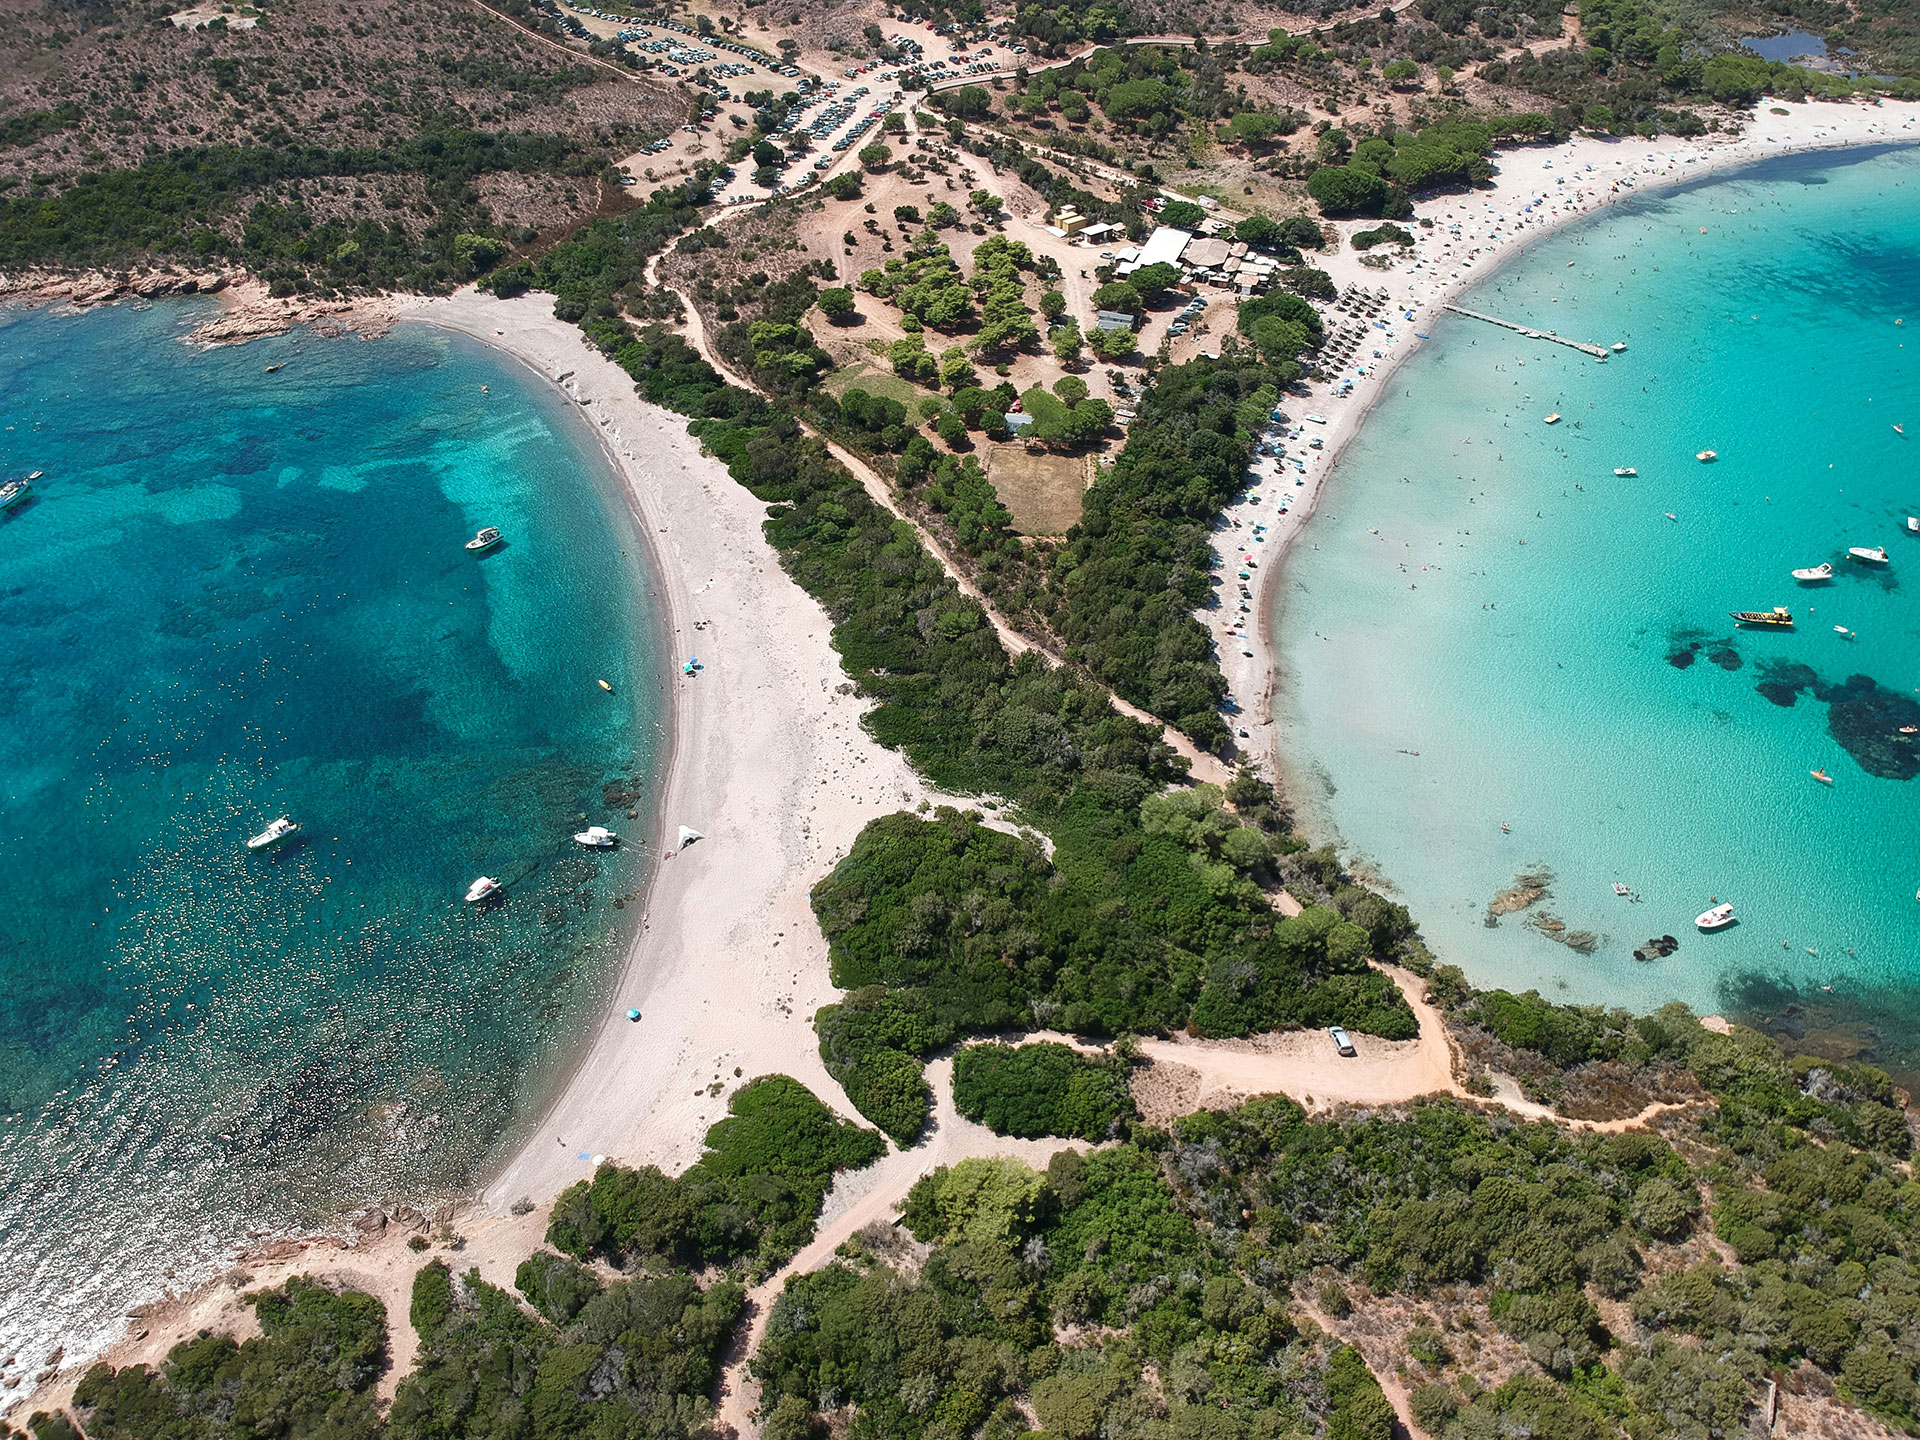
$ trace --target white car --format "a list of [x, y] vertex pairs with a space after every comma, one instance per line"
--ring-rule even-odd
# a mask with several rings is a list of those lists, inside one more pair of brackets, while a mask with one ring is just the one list
[[1340, 1025], [1330, 1026], [1327, 1033], [1335, 1045], [1338, 1055], [1347, 1058], [1357, 1057], [1357, 1050], [1347, 1032]]

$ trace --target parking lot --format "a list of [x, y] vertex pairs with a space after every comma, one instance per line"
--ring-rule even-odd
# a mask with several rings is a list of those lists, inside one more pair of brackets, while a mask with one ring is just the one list
[[765, 167], [750, 155], [733, 163], [715, 194], [722, 205], [741, 205], [807, 188], [858, 165], [857, 151], [876, 141], [890, 141], [897, 151], [909, 144], [912, 128], [895, 139], [884, 130], [887, 115], [904, 114], [930, 89], [986, 80], [1015, 68], [1023, 51], [981, 29], [962, 36], [939, 34], [929, 23], [894, 19], [880, 24], [883, 37], [900, 59], [849, 61], [830, 52], [780, 54], [775, 33], [729, 34], [717, 29], [703, 35], [680, 23], [636, 22], [614, 13], [562, 0], [566, 13], [586, 34], [619, 42], [651, 73], [712, 97], [712, 117], [654, 141], [619, 162], [630, 183], [644, 190], [704, 163], [725, 159], [732, 140], [759, 137], [758, 115], [746, 96], [758, 92], [795, 96], [767, 136], [779, 154]]

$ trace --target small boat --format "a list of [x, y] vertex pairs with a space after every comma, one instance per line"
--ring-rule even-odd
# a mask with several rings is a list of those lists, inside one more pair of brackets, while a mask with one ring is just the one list
[[482, 876], [474, 881], [467, 891], [464, 898], [466, 903], [476, 903], [486, 900], [501, 890], [501, 883], [494, 878]]
[[1558, 423], [1562, 417], [1557, 411], [1544, 416], [1544, 423], [1550, 425]]
[[1812, 778], [1821, 783], [1830, 786], [1834, 784], [1833, 777], [1820, 769], [1813, 769], [1809, 772]]
[[1796, 569], [1791, 572], [1792, 578], [1803, 583], [1819, 582], [1831, 579], [1834, 572], [1832, 564], [1824, 563], [1813, 567]]
[[1696, 459], [1703, 463], [1709, 463], [1718, 459], [1717, 452], [1710, 449], [1706, 449], [1696, 453]]
[[1768, 611], [1744, 611], [1730, 612], [1730, 616], [1738, 625], [1762, 628], [1793, 628], [1794, 622], [1788, 607], [1777, 606]]
[[1904, 735], [1909, 735], [1920, 734], [1920, 727], [1909, 725], [1898, 727], [1898, 733]]
[[1725, 928], [1737, 922], [1732, 904], [1722, 903], [1714, 906], [1696, 917], [1696, 926], [1703, 931], [1712, 931]]
[[1613, 474], [1617, 477], [1633, 477], [1637, 476], [1637, 468], [1628, 466], [1630, 467], [1614, 467]]
[[40, 478], [43, 472], [35, 471], [25, 475], [10, 479], [0, 485], [0, 510], [7, 509], [27, 496], [34, 481]]
[[1663, 512], [1670, 521], [1677, 521], [1677, 515], [1673, 512]]
[[1848, 639], [1856, 638], [1854, 632], [1847, 627], [1836, 624], [1833, 628], [1836, 633]]
[[274, 846], [295, 833], [301, 828], [299, 824], [291, 821], [289, 816], [282, 816], [272, 821], [264, 830], [246, 840], [246, 846], [249, 851], [257, 851]]
[[1920, 517], [1910, 515], [1906, 517], [1906, 528], [1911, 533], [1920, 533]]
[[1623, 882], [1613, 882], [1613, 891], [1617, 896], [1626, 897], [1630, 896], [1632, 893], [1631, 889]]
[[1622, 353], [1628, 348], [1624, 342], [1616, 342], [1610, 347], [1613, 353]]
[[610, 693], [614, 690], [610, 682], [604, 679], [598, 679], [596, 682], [602, 690]]
[[1863, 563], [1874, 564], [1887, 564], [1891, 560], [1885, 547], [1850, 547], [1847, 553], [1850, 557]]
[[473, 538], [465, 543], [465, 549], [471, 552], [483, 552], [492, 548], [502, 541], [502, 532], [496, 527], [489, 526], [480, 529]]
[[617, 836], [606, 828], [595, 825], [573, 835], [574, 841], [584, 847], [600, 849], [611, 848], [617, 844]]
[[286, 362], [279, 362], [265, 367], [265, 374], [273, 374], [277, 373], [284, 368]]

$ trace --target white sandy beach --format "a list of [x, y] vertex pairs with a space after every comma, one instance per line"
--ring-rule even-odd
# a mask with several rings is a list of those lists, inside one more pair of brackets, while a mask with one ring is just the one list
[[[741, 1080], [773, 1072], [794, 1076], [842, 1114], [855, 1114], [819, 1059], [811, 1015], [836, 997], [807, 894], [875, 816], [940, 801], [899, 755], [872, 742], [858, 724], [867, 705], [845, 686], [824, 612], [787, 577], [761, 531], [765, 508], [700, 451], [681, 418], [638, 399], [632, 382], [535, 294], [508, 303], [471, 293], [401, 305], [398, 316], [461, 331], [520, 360], [569, 395], [603, 440], [644, 537], [673, 690], [671, 755], [647, 838], [668, 847], [683, 823], [706, 837], [655, 867], [642, 926], [601, 1020], [556, 1099], [454, 1227], [467, 1239], [461, 1260], [502, 1285], [543, 1233], [545, 1204], [602, 1158], [678, 1171], [697, 1157], [703, 1136]], [[1257, 561], [1250, 625], [1228, 634], [1226, 612], [1204, 612], [1250, 733], [1242, 748], [1272, 762], [1275, 655], [1269, 623], [1279, 562], [1324, 494], [1342, 450], [1442, 304], [1542, 233], [1629, 194], [1787, 151], [1920, 138], [1920, 105], [1794, 105], [1781, 117], [1764, 103], [1746, 135], [1693, 141], [1582, 141], [1503, 153], [1493, 187], [1420, 204], [1437, 227], [1392, 271], [1364, 269], [1350, 250], [1320, 261], [1340, 284], [1391, 292], [1378, 349], [1345, 397], [1316, 382], [1311, 400], [1287, 402], [1290, 414], [1323, 413], [1323, 451], [1305, 451], [1304, 485], [1264, 464], [1258, 500], [1237, 504], [1222, 523]], [[1444, 1040], [1381, 1051], [1379, 1083], [1348, 1094], [1314, 1082], [1315, 1056], [1287, 1045], [1222, 1049], [1218, 1057], [1174, 1040], [1149, 1054], [1194, 1073], [1194, 1100], [1287, 1085], [1328, 1101], [1390, 1102], [1451, 1080]], [[394, 1322], [392, 1383], [412, 1362], [405, 1290], [419, 1261], [398, 1224], [350, 1249], [287, 1242], [244, 1262], [248, 1285], [272, 1284], [296, 1273], [322, 1273], [378, 1294]], [[930, 1165], [984, 1150], [1029, 1153], [951, 1118], [951, 1094], [942, 1082], [935, 1140], [889, 1160], [834, 1193], [814, 1255], [889, 1206]], [[158, 1307], [110, 1357], [117, 1364], [161, 1359], [172, 1342], [204, 1325], [247, 1333], [251, 1315], [224, 1284]], [[62, 1400], [83, 1368], [73, 1367], [25, 1403], [37, 1407]], [[706, 668], [684, 679], [678, 662], [696, 653]], [[539, 1208], [515, 1218], [508, 1208], [525, 1197]]]
[[[482, 1197], [496, 1211], [523, 1197], [543, 1203], [603, 1158], [679, 1171], [698, 1157], [706, 1127], [721, 1116], [737, 1080], [778, 1071], [793, 1076], [851, 1118], [855, 1115], [820, 1060], [810, 1017], [835, 996], [807, 894], [873, 817], [934, 799], [901, 756], [872, 742], [858, 724], [868, 703], [847, 692], [824, 611], [787, 576], [761, 530], [767, 508], [701, 453], [683, 418], [641, 401], [629, 377], [586, 344], [576, 326], [553, 318], [550, 298], [531, 295], [508, 303], [469, 291], [449, 300], [422, 300], [403, 315], [463, 331], [523, 361], [563, 389], [593, 423], [622, 479], [650, 553], [648, 566], [669, 640], [671, 760], [659, 792], [659, 859], [645, 897], [646, 913], [604, 1020], [563, 1091]], [[672, 844], [682, 824], [706, 837], [677, 852]], [[691, 679], [680, 674], [681, 661], [697, 654], [704, 668]]]
[[[1249, 731], [1241, 751], [1272, 774], [1285, 771], [1273, 722], [1278, 654], [1271, 628], [1283, 558], [1327, 493], [1341, 454], [1390, 383], [1394, 373], [1461, 291], [1487, 278], [1500, 264], [1543, 235], [1619, 201], [1777, 155], [1881, 143], [1920, 142], [1920, 103], [1786, 103], [1763, 99], [1743, 133], [1687, 140], [1575, 138], [1563, 144], [1501, 150], [1491, 186], [1420, 201], [1406, 227], [1420, 237], [1412, 251], [1386, 271], [1365, 267], [1352, 249], [1307, 259], [1328, 271], [1343, 292], [1350, 286], [1391, 296], [1352, 365], [1311, 386], [1311, 398], [1288, 398], [1282, 407], [1304, 433], [1286, 449], [1302, 468], [1262, 459], [1259, 485], [1224, 513], [1219, 526], [1223, 608], [1199, 613], [1213, 634], [1231, 692], [1245, 712], [1235, 722]], [[1237, 568], [1249, 568], [1253, 599], [1244, 624], [1233, 609]], [[1345, 234], [1376, 226], [1370, 221], [1342, 222]], [[1568, 338], [1609, 344], [1616, 336], [1579, 335]], [[1298, 423], [1309, 413], [1325, 416], [1325, 425]], [[1353, 382], [1348, 394], [1336, 393], [1342, 379]], [[1544, 325], [1539, 317], [1506, 317]], [[1302, 448], [1314, 436], [1323, 449]], [[1254, 525], [1267, 526], [1256, 541]], [[1480, 323], [1452, 316], [1451, 323]]]

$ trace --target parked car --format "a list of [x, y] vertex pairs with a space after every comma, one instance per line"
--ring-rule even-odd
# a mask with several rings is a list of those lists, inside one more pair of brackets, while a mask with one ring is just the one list
[[1357, 1051], [1349, 1035], [1342, 1027], [1335, 1025], [1328, 1028], [1328, 1033], [1336, 1047], [1337, 1052], [1341, 1057], [1352, 1058], [1357, 1056]]

